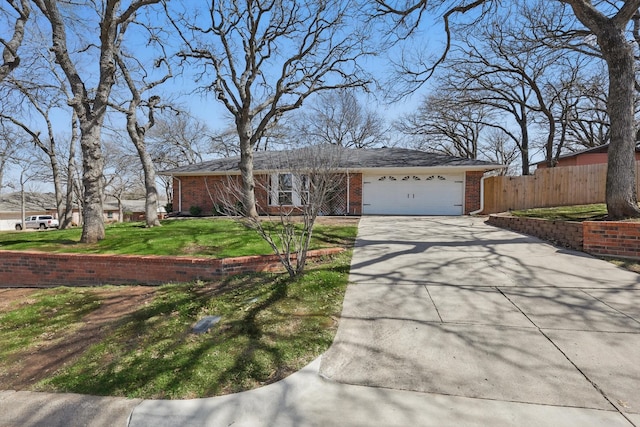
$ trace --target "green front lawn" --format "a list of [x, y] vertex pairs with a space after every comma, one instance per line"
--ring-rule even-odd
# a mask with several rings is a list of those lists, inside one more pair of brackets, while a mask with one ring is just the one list
[[[0, 249], [9, 250], [33, 250], [63, 253], [113, 254], [162, 255], [180, 255], [203, 256], [220, 258], [251, 255], [263, 255], [271, 253], [271, 248], [256, 233], [229, 219], [205, 219], [164, 220], [161, 227], [145, 228], [142, 223], [124, 223], [108, 225], [106, 229], [106, 238], [96, 244], [80, 244], [81, 229], [36, 231], [32, 232], [0, 232]], [[312, 249], [334, 246], [349, 245], [357, 232], [357, 225], [316, 225], [311, 245]]]
[[521, 210], [515, 210], [510, 212], [513, 216], [538, 218], [550, 220], [577, 221], [603, 220], [607, 214], [606, 204], [593, 204], [591, 205], [581, 205], [531, 209]]

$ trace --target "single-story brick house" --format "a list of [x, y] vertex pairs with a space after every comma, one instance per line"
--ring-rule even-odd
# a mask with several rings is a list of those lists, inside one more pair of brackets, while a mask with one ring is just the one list
[[[503, 168], [504, 166], [480, 160], [467, 159], [415, 150], [398, 148], [350, 149], [343, 148], [336, 171], [344, 178], [344, 193], [339, 203], [335, 203], [324, 214], [339, 215], [459, 215], [468, 214], [480, 208], [482, 177], [488, 171]], [[177, 168], [161, 173], [173, 177], [173, 211], [187, 213], [192, 206], [197, 206], [205, 213], [211, 213], [224, 197], [222, 193], [228, 189], [230, 180], [239, 182], [239, 157], [229, 157]], [[270, 213], [285, 205], [293, 207], [301, 203], [302, 197], [296, 197], [296, 191], [304, 180], [296, 179], [295, 174], [282, 167], [282, 159], [297, 150], [287, 151], [263, 151], [254, 153], [254, 175], [257, 183], [255, 192], [258, 210], [263, 213]]]
[[[558, 159], [556, 167], [589, 165], [594, 164], [606, 164], [608, 160], [608, 152], [609, 144], [605, 144], [600, 146], [562, 155]], [[640, 147], [636, 146], [635, 153], [636, 162], [640, 161]], [[546, 161], [536, 163], [537, 168], [548, 168]]]

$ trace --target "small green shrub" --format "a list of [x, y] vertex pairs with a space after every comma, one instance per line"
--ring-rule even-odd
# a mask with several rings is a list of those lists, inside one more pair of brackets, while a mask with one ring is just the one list
[[190, 215], [195, 216], [200, 216], [202, 213], [202, 208], [199, 206], [191, 206], [189, 209]]

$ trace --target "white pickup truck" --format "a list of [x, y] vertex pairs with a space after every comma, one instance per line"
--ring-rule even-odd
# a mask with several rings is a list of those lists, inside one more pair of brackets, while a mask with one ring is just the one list
[[[40, 229], [44, 230], [50, 228], [58, 228], [59, 224], [58, 220], [54, 218], [50, 215], [35, 215], [33, 216], [25, 217], [24, 224], [25, 229]], [[15, 230], [22, 230], [22, 222], [20, 222], [15, 224]]]

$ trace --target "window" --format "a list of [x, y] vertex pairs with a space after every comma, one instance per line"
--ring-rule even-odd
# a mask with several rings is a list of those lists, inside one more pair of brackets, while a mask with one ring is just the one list
[[270, 205], [291, 206], [300, 206], [308, 203], [309, 197], [309, 177], [305, 175], [295, 175], [291, 173], [282, 173], [271, 175]]
[[307, 175], [303, 175], [301, 176], [300, 177], [300, 186], [299, 190], [300, 198], [300, 204], [303, 205], [307, 205], [309, 202], [309, 178]]
[[278, 205], [293, 205], [293, 174], [278, 174]]

